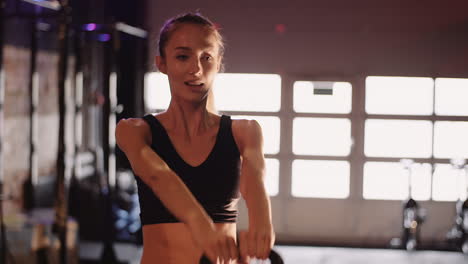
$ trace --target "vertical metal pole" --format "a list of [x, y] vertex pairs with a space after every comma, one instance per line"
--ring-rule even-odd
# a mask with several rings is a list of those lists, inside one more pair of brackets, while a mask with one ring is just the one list
[[75, 91], [74, 98], [75, 98], [74, 102], [75, 106], [74, 121], [74, 147], [75, 157], [77, 156], [80, 150], [82, 143], [83, 121], [83, 80], [84, 82], [83, 72], [80, 71], [75, 74]]
[[108, 128], [108, 152], [109, 150], [108, 157], [108, 175], [109, 187], [113, 189], [116, 187], [116, 164], [115, 149], [116, 143], [115, 134], [116, 122], [117, 100], [117, 73], [113, 71], [110, 75], [109, 86], [109, 102], [110, 112], [108, 120], [109, 123]]
[[109, 68], [110, 69], [109, 76], [109, 82], [108, 89], [106, 89], [105, 94], [107, 101], [105, 112], [108, 124], [107, 128], [108, 132], [106, 140], [103, 141], [107, 143], [106, 149], [107, 159], [108, 187], [113, 190], [116, 186], [116, 172], [115, 149], [116, 144], [115, 139], [116, 115], [118, 110], [117, 101], [117, 87], [119, 71], [118, 60], [120, 45], [120, 34], [114, 25], [111, 40], [111, 48], [109, 62], [110, 63]]
[[66, 83], [68, 68], [69, 30], [69, 26], [71, 18], [71, 8], [69, 4], [69, 0], [62, 0], [59, 22], [59, 30], [58, 34], [59, 46], [58, 84], [59, 122], [58, 146], [57, 161], [56, 202], [55, 206], [56, 208], [55, 229], [58, 234], [60, 244], [59, 263], [63, 264], [67, 264], [67, 222], [68, 210], [67, 206], [68, 200], [66, 176], [66, 161], [65, 157], [66, 153], [65, 129], [66, 107]]
[[81, 48], [83, 35], [76, 33], [74, 37], [74, 49], [75, 61], [74, 72], [75, 70], [74, 79], [75, 83], [74, 86], [75, 90], [74, 95], [74, 141], [74, 153], [75, 159], [74, 172], [75, 177], [76, 175], [77, 164], [76, 159], [82, 145], [83, 121], [83, 112], [84, 76], [82, 66]]
[[27, 212], [35, 207], [34, 200], [34, 195], [35, 187], [38, 183], [37, 138], [37, 132], [38, 134], [37, 123], [38, 116], [37, 114], [39, 87], [37, 68], [38, 38], [37, 17], [33, 17], [31, 21], [30, 63], [29, 82], [29, 89], [30, 95], [29, 99], [30, 107], [30, 141], [29, 164], [29, 176], [24, 185], [24, 208]]
[[103, 144], [105, 164], [107, 165], [107, 178], [105, 183], [107, 191], [104, 195], [106, 215], [105, 213], [107, 225], [104, 234], [104, 247], [101, 259], [101, 263], [119, 263], [116, 256], [113, 246], [114, 234], [114, 229], [112, 205], [113, 194], [114, 194], [116, 185], [115, 164], [115, 156], [111, 147], [112, 143], [115, 139], [112, 133], [115, 127], [115, 114], [113, 117], [113, 106], [116, 105], [116, 91], [118, 78], [116, 68], [116, 49], [119, 39], [117, 31], [114, 26], [112, 30], [112, 35], [110, 45], [110, 50], [108, 51], [106, 72], [108, 79], [108, 84], [104, 91], [104, 95], [106, 99], [103, 110], [104, 120], [108, 123], [104, 127], [104, 131], [108, 133], [103, 133], [103, 135], [107, 137], [103, 139]]
[[82, 140], [82, 122], [83, 88], [83, 74], [81, 64], [81, 40], [80, 42], [81, 35], [78, 33], [73, 36], [73, 47], [75, 60], [73, 77], [74, 85], [74, 92], [70, 95], [73, 99], [71, 105], [73, 105], [72, 117], [73, 121], [72, 127], [73, 141], [73, 162], [71, 166], [71, 177], [68, 188], [69, 192], [69, 215], [76, 217], [79, 217], [79, 190], [78, 181], [81, 165], [79, 158], [79, 154]]

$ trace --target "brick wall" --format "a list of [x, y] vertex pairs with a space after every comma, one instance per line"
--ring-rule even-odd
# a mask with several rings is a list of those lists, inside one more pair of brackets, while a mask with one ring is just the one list
[[[29, 81], [30, 53], [28, 49], [6, 45], [4, 49], [5, 91], [4, 135], [4, 150], [3, 157], [5, 166], [3, 170], [5, 182], [4, 191], [6, 196], [10, 196], [13, 199], [5, 203], [6, 214], [20, 211], [22, 204], [22, 185], [29, 173], [29, 150], [30, 138], [29, 131], [30, 127], [29, 104]], [[57, 71], [58, 55], [48, 51], [40, 51], [37, 60], [37, 68], [39, 75], [39, 93], [38, 122], [39, 126], [38, 137], [39, 177], [43, 177], [54, 172], [56, 158], [58, 129]]]

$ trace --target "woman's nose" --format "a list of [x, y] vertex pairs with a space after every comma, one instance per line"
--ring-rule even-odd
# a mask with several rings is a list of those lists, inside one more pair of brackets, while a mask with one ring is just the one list
[[201, 73], [201, 69], [202, 69], [200, 60], [196, 59], [191, 62], [190, 69], [189, 73], [195, 75], [197, 75]]

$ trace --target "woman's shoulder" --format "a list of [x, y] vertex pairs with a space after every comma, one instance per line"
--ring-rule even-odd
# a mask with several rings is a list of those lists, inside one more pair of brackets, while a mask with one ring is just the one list
[[233, 131], [235, 130], [240, 133], [246, 133], [261, 132], [261, 127], [257, 121], [253, 119], [239, 119], [233, 118], [232, 121], [232, 127]]
[[125, 119], [121, 119], [117, 124], [116, 130], [122, 130], [126, 131], [128, 130], [136, 132], [136, 131], [140, 130], [144, 130], [150, 127], [148, 126], [147, 122], [142, 118], [123, 118]]
[[260, 124], [254, 119], [232, 119], [232, 132], [235, 139], [238, 144], [241, 148], [244, 146], [249, 145], [260, 142], [263, 140], [262, 132]]
[[116, 139], [118, 143], [122, 143], [129, 142], [137, 140], [142, 140], [146, 141], [151, 140], [151, 136], [150, 128], [147, 122], [141, 118], [128, 118], [124, 119], [121, 119], [117, 124], [115, 131]]

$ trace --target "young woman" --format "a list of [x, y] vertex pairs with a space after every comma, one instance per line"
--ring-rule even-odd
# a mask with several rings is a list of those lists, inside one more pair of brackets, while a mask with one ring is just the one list
[[[214, 78], [221, 68], [224, 48], [222, 37], [213, 23], [199, 14], [188, 13], [168, 20], [161, 30], [159, 42], [159, 54], [156, 58], [156, 63], [160, 71], [168, 76], [171, 92], [171, 103], [164, 113], [137, 118], [121, 120], [116, 127], [117, 142], [128, 158], [137, 179], [143, 228], [143, 249], [142, 264], [167, 263], [198, 263], [203, 254], [214, 263], [246, 263], [250, 257], [266, 259], [274, 243], [275, 238], [271, 217], [270, 202], [263, 183], [265, 166], [262, 148], [263, 142], [261, 128], [255, 120], [231, 120], [229, 116], [220, 116], [207, 107]], [[240, 232], [240, 238], [236, 239], [237, 202], [241, 194], [246, 201], [249, 217], [248, 230]]]

